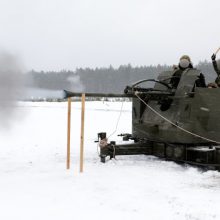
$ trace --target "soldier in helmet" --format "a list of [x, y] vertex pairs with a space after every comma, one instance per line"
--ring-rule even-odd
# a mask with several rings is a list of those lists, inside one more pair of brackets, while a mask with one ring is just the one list
[[[176, 89], [178, 85], [182, 74], [186, 69], [193, 68], [193, 66], [190, 57], [187, 55], [183, 55], [182, 57], [181, 55], [178, 66], [175, 66], [174, 69], [174, 73], [172, 77], [171, 82], [172, 88]], [[195, 85], [198, 87], [206, 87], [205, 78], [203, 74], [201, 72], [196, 81], [195, 80]]]
[[186, 70], [188, 68], [193, 68], [193, 67], [190, 57], [187, 55], [183, 55], [182, 57], [181, 55], [178, 66], [174, 66], [173, 69], [174, 67], [174, 73], [173, 75], [170, 84], [171, 82], [172, 87], [176, 89], [178, 85], [182, 74], [184, 70]]
[[214, 69], [218, 76], [217, 77], [215, 81], [215, 82], [218, 86], [219, 88], [220, 86], [220, 70], [218, 66], [218, 64], [216, 60], [216, 54], [214, 53], [211, 57]]

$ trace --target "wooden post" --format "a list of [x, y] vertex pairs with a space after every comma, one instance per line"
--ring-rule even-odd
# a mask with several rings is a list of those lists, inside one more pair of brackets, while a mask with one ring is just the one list
[[80, 172], [83, 172], [83, 165], [84, 149], [84, 126], [85, 110], [85, 94], [82, 94], [82, 100], [81, 98], [82, 103], [81, 114], [81, 128], [80, 143]]
[[70, 169], [70, 136], [71, 132], [70, 134], [71, 128], [71, 97], [69, 97], [68, 100], [68, 110], [67, 125], [67, 159], [66, 168], [69, 169]]

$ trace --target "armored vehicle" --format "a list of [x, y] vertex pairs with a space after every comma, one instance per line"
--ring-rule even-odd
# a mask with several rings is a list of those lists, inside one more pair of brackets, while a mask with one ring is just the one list
[[[167, 71], [160, 73], [157, 79], [145, 79], [137, 82], [130, 86], [125, 87], [124, 94], [95, 94], [89, 93], [85, 96], [131, 97], [132, 101], [132, 134], [121, 134], [124, 141], [129, 140], [134, 140], [130, 143], [117, 145], [115, 141], [108, 142], [106, 132], [98, 133], [98, 138], [100, 149], [100, 157], [102, 162], [106, 162], [106, 157], [114, 158], [117, 155], [130, 155], [137, 154], [154, 155], [166, 159], [180, 162], [184, 162], [206, 167], [219, 169], [220, 167], [220, 131], [220, 106], [218, 101], [220, 97], [220, 88], [210, 88], [205, 86], [199, 70], [192, 68], [188, 68], [182, 72], [181, 76], [175, 76], [174, 71]], [[66, 97], [77, 96], [80, 94], [65, 91]], [[153, 82], [154, 86], [150, 88], [146, 87], [146, 82]], [[178, 78], [178, 83], [174, 86], [174, 78]]]

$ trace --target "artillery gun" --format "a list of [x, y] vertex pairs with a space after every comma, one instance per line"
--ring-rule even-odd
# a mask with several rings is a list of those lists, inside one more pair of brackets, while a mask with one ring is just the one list
[[[219, 102], [220, 92], [219, 88], [211, 89], [199, 83], [201, 74], [198, 69], [189, 68], [184, 71], [179, 79], [178, 87], [172, 87], [173, 71], [167, 71], [163, 72], [159, 75], [157, 80], [151, 79], [147, 79], [139, 81], [130, 86], [125, 87], [124, 94], [115, 94], [87, 93], [86, 96], [99, 97], [128, 97], [132, 99], [132, 134], [121, 134], [124, 141], [133, 140], [133, 143], [122, 144], [118, 145], [115, 141], [108, 142], [106, 132], [98, 133], [98, 140], [100, 148], [100, 154], [101, 162], [105, 162], [107, 157], [113, 158], [117, 155], [132, 155], [139, 154], [152, 155], [170, 160], [218, 169], [220, 169], [220, 133], [220, 106]], [[81, 93], [76, 93], [65, 91], [65, 97], [81, 96]], [[154, 83], [153, 88], [147, 88], [144, 84], [149, 81]]]

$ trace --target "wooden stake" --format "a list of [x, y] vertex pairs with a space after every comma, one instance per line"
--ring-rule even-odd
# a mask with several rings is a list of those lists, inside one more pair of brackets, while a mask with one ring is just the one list
[[81, 128], [80, 143], [80, 172], [83, 172], [83, 165], [84, 149], [84, 126], [85, 110], [85, 94], [82, 94], [82, 100], [81, 98], [82, 103], [81, 116]]
[[69, 169], [70, 169], [70, 137], [71, 131], [70, 133], [71, 129], [71, 99], [69, 96], [68, 101], [68, 112], [67, 127], [67, 159], [66, 168]]

